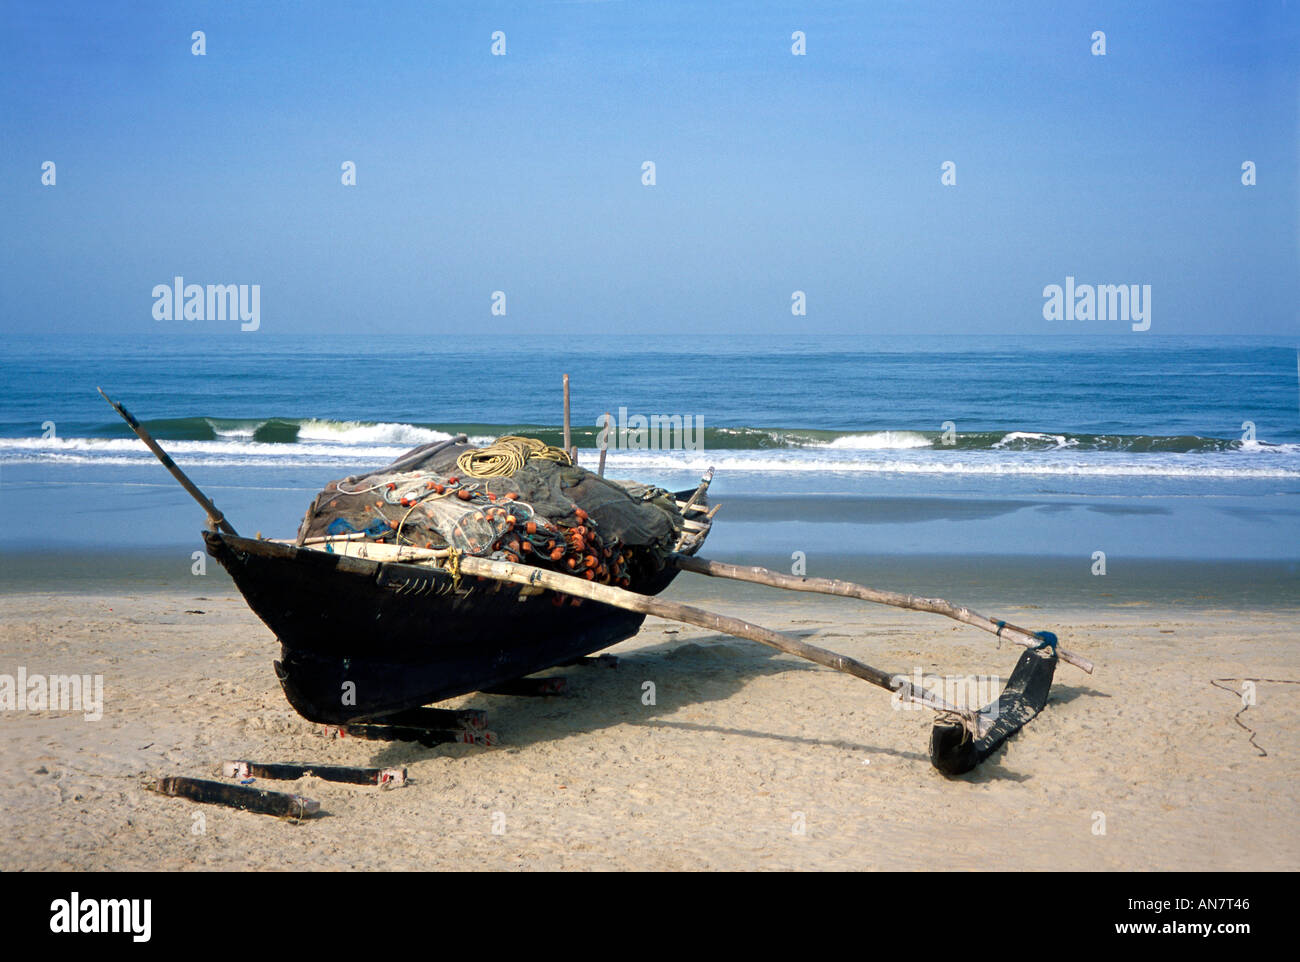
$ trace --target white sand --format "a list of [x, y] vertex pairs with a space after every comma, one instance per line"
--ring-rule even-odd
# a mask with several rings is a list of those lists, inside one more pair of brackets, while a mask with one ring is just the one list
[[[502, 745], [495, 749], [331, 739], [291, 711], [270, 668], [279, 646], [239, 597], [158, 593], [115, 596], [8, 595], [0, 619], [0, 673], [103, 673], [106, 707], [100, 722], [61, 712], [0, 711], [0, 869], [441, 869], [516, 868], [737, 869], [1300, 869], [1296, 786], [1300, 784], [1300, 685], [1261, 683], [1246, 720], [1269, 755], [1260, 758], [1232, 717], [1240, 701], [1208, 684], [1212, 677], [1300, 678], [1294, 611], [1250, 613], [1131, 606], [1098, 612], [999, 610], [1000, 617], [1053, 626], [1066, 645], [1099, 663], [1093, 677], [1061, 664], [1048, 709], [976, 773], [949, 781], [932, 769], [926, 754], [930, 712], [892, 710], [888, 695], [864, 683], [748, 643], [651, 619], [638, 637], [615, 648], [620, 667], [567, 667], [568, 694], [546, 700], [473, 695], [448, 704], [485, 708]], [[944, 619], [813, 596], [779, 596], [758, 606], [715, 597], [713, 605], [778, 629], [815, 632], [809, 639], [893, 671], [1008, 674], [1020, 649]], [[166, 773], [215, 777], [222, 759], [407, 766], [412, 784], [392, 791], [305, 779], [254, 784], [316, 797], [328, 815], [301, 824], [155, 795], [141, 784]], [[657, 705], [642, 705], [642, 683], [655, 682]]]

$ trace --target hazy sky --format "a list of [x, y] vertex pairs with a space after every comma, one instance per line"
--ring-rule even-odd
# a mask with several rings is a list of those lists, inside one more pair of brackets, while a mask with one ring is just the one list
[[[1050, 284], [1151, 284], [1153, 333], [1297, 333], [1300, 12], [1285, 3], [714, 3], [220, 3], [4, 3], [0, 49], [0, 326], [9, 331], [239, 332], [231, 321], [155, 321], [155, 284], [260, 284], [262, 333], [605, 332], [1128, 333], [1127, 322], [1044, 321], [1042, 288]], [[791, 316], [792, 291], [806, 291], [808, 316]], [[341, 185], [342, 162], [355, 162], [357, 186]], [[506, 317], [489, 312], [495, 290], [506, 292]], [[791, 55], [793, 31], [805, 31], [807, 55]], [[940, 184], [943, 162], [956, 164], [956, 187]], [[41, 185], [43, 162], [56, 162], [56, 186]], [[1242, 186], [1242, 162], [1255, 162], [1257, 185]], [[1106, 56], [1092, 55], [1094, 30], [1106, 32]], [[206, 55], [191, 54], [194, 30], [206, 32]], [[492, 33], [505, 32], [506, 55], [492, 56]], [[656, 186], [641, 184], [645, 160], [656, 163]]]

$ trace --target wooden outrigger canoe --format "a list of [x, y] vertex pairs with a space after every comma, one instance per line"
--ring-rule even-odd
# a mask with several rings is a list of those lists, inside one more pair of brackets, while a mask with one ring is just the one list
[[[344, 536], [313, 544], [245, 538], [234, 528], [124, 407], [103, 395], [208, 514], [208, 529], [202, 533], [208, 552], [225, 567], [254, 612], [273, 630], [283, 649], [274, 667], [290, 704], [310, 721], [342, 725], [398, 716], [442, 700], [495, 687], [602, 650], [635, 635], [648, 613], [746, 638], [851, 675], [941, 713], [932, 730], [929, 753], [934, 766], [950, 777], [970, 770], [994, 752], [1046, 705], [1058, 660], [1092, 672], [1091, 661], [1060, 648], [1054, 633], [1031, 631], [944, 601], [877, 590], [847, 582], [795, 577], [693, 557], [708, 535], [714, 511], [705, 500], [712, 468], [695, 491], [675, 494], [687, 528], [664, 566], [622, 589], [530, 565], [445, 551], [357, 543]], [[681, 570], [789, 589], [841, 596], [944, 615], [1026, 647], [999, 699], [981, 708], [960, 707], [904, 677], [737, 618], [656, 598]]]

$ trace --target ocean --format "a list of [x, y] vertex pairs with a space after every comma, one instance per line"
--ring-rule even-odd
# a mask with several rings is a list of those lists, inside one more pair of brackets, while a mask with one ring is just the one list
[[[463, 432], [483, 444], [502, 434], [529, 434], [560, 443], [562, 373], [571, 375], [574, 435], [582, 464], [595, 467], [601, 415], [607, 411], [632, 431], [611, 436], [607, 474], [690, 488], [709, 465], [717, 470], [711, 498], [723, 503], [708, 549], [714, 557], [753, 558], [787, 570], [801, 553], [811, 575], [852, 558], [1041, 558], [1094, 577], [1100, 551], [1112, 586], [1143, 559], [1202, 563], [1221, 573], [1231, 563], [1273, 562], [1281, 592], [1293, 590], [1300, 552], [1300, 357], [1293, 341], [1261, 337], [656, 337], [562, 337], [485, 332], [458, 347], [436, 338], [370, 336], [363, 326], [348, 336], [4, 337], [7, 374], [0, 412], [0, 554], [4, 578], [22, 578], [21, 558], [46, 554], [170, 553], [188, 562], [203, 515], [94, 390], [99, 386], [134, 413], [242, 532], [291, 537], [309, 500], [327, 481], [385, 463], [415, 445]], [[650, 439], [638, 431], [654, 416], [673, 426]]]

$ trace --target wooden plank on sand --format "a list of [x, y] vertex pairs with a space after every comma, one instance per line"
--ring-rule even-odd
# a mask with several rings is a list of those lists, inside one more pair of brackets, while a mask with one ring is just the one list
[[405, 785], [407, 773], [406, 768], [374, 768], [296, 763], [260, 763], [243, 760], [223, 762], [222, 773], [229, 778], [264, 778], [278, 780], [292, 780], [309, 775], [328, 781], [344, 783], [397, 786]]
[[165, 795], [186, 798], [196, 802], [218, 804], [255, 813], [301, 819], [320, 812], [320, 802], [302, 796], [216, 781], [179, 776], [169, 776], [158, 780], [153, 790]]

